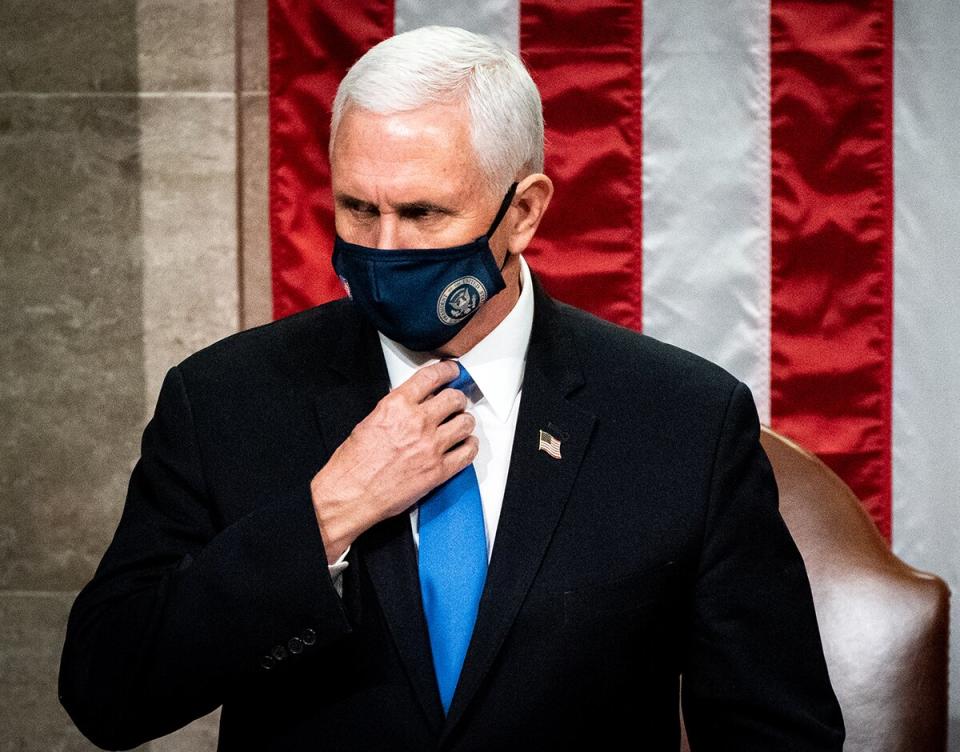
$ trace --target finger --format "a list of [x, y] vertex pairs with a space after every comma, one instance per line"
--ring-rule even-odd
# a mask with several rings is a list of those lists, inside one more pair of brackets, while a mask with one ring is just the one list
[[449, 417], [457, 413], [463, 412], [468, 405], [469, 401], [465, 394], [458, 389], [447, 388], [428, 398], [421, 404], [428, 420], [432, 421], [433, 425], [439, 425]]
[[463, 442], [449, 451], [443, 456], [442, 463], [445, 475], [445, 481], [472, 463], [476, 457], [479, 449], [479, 441], [476, 436], [470, 435]]
[[472, 415], [465, 413], [457, 415], [438, 427], [436, 435], [436, 440], [439, 451], [446, 452], [452, 447], [471, 435], [476, 426], [476, 420]]
[[427, 366], [418, 370], [406, 381], [398, 387], [395, 391], [403, 392], [409, 397], [417, 402], [421, 402], [425, 399], [456, 378], [459, 374], [459, 368], [455, 361], [440, 361], [440, 362]]

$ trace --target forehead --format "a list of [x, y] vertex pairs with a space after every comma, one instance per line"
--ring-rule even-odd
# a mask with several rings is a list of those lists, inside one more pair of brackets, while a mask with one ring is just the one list
[[469, 116], [463, 104], [433, 104], [411, 111], [381, 115], [354, 107], [348, 109], [340, 122], [331, 152], [332, 181], [335, 189], [368, 200], [402, 201], [427, 191], [436, 198], [447, 194], [462, 194], [481, 188], [483, 177], [470, 137]]

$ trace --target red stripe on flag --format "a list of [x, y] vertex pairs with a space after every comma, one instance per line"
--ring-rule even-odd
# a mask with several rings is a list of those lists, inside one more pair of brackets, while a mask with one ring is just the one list
[[270, 117], [270, 209], [274, 316], [278, 318], [345, 294], [330, 265], [334, 225], [327, 154], [331, 108], [337, 85], [350, 65], [370, 47], [393, 34], [394, 8], [393, 0], [364, 0], [305, 3], [292, 0], [269, 0]]
[[771, 8], [772, 231], [771, 402], [772, 426], [817, 453], [855, 490], [886, 537], [890, 535], [891, 497], [892, 231], [892, 0], [847, 0], [827, 3], [808, 0], [772, 0]]
[[522, 0], [520, 25], [521, 53], [542, 93], [547, 129], [547, 171], [560, 187], [526, 256], [551, 292], [559, 298], [621, 324], [640, 329], [642, 320], [642, 225], [641, 120], [642, 0], [623, 0], [599, 4], [591, 0]]

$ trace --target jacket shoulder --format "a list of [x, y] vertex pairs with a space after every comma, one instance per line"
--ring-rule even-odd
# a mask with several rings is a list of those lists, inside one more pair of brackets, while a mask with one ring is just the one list
[[199, 350], [176, 365], [188, 380], [211, 378], [229, 381], [232, 375], [252, 375], [253, 370], [271, 374], [278, 369], [288, 371], [292, 366], [308, 367], [306, 360], [320, 357], [323, 350], [322, 343], [336, 337], [346, 324], [354, 319], [352, 307], [346, 298], [314, 307], [278, 320], [230, 335]]
[[559, 315], [573, 335], [583, 365], [593, 378], [627, 385], [635, 389], [653, 390], [661, 395], [693, 390], [703, 395], [710, 395], [726, 399], [741, 382], [725, 369], [701, 356], [682, 348], [605, 320], [569, 305], [557, 302]]

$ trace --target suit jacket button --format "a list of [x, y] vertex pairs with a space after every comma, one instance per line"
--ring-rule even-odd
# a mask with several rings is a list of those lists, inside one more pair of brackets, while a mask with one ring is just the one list
[[286, 648], [282, 645], [276, 645], [271, 652], [272, 657], [277, 661], [281, 661], [285, 659], [288, 655]]
[[275, 661], [273, 657], [269, 655], [265, 655], [261, 658], [260, 663], [261, 667], [267, 670], [269, 670], [273, 668], [275, 664]]
[[303, 649], [304, 645], [303, 641], [297, 637], [293, 637], [288, 641], [287, 646], [288, 649], [291, 654], [296, 655], [301, 653]]
[[311, 628], [307, 628], [302, 631], [300, 638], [305, 646], [311, 646], [315, 644], [317, 635], [315, 631]]

